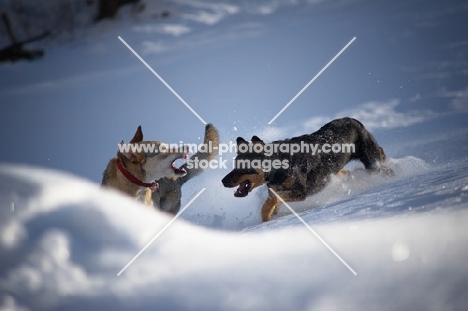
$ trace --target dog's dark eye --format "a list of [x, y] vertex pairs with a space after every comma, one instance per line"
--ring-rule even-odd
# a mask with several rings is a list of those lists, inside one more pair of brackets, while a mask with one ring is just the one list
[[260, 174], [256, 171], [258, 170], [252, 169], [244, 169], [240, 168], [242, 169], [235, 169], [237, 174], [245, 175], [258, 174]]

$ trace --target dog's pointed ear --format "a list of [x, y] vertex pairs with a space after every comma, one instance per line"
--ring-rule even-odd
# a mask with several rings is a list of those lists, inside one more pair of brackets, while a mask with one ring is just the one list
[[142, 141], [143, 141], [143, 134], [141, 128], [141, 124], [137, 129], [134, 136], [130, 142], [130, 144], [134, 143], [138, 143]]
[[130, 150], [126, 148], [128, 147], [125, 143], [123, 139], [118, 145], [118, 153], [116, 154], [124, 154], [128, 151]]
[[[261, 145], [262, 146], [261, 150], [262, 151], [258, 153], [264, 154], [264, 149], [262, 148], [266, 145], [265, 144], [259, 137], [254, 135], [255, 136], [252, 136], [251, 140], [254, 147], [257, 145]], [[256, 150], [255, 147], [254, 150]]]
[[248, 144], [248, 142], [244, 139], [241, 137], [239, 137], [236, 139], [237, 145], [244, 144]]
[[255, 136], [252, 136], [251, 140], [253, 144], [255, 144], [259, 143], [263, 145], [264, 145], [263, 139], [262, 141], [258, 136], [253, 135]]
[[238, 137], [236, 140], [237, 146], [237, 152], [239, 155], [239, 146], [244, 144], [247, 145], [248, 145], [248, 142], [244, 139], [242, 137]]

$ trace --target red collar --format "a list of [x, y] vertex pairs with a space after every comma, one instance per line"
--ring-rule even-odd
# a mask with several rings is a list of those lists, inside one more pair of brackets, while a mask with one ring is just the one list
[[150, 188], [153, 192], [158, 189], [159, 186], [157, 182], [147, 183], [143, 182], [130, 173], [123, 165], [120, 159], [121, 158], [117, 158], [117, 166], [121, 173], [131, 182], [139, 186]]

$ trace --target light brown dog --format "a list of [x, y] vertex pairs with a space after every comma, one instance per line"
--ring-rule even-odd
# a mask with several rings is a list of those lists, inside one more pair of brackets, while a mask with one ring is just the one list
[[163, 177], [178, 178], [186, 175], [186, 170], [182, 168], [176, 168], [174, 162], [178, 159], [186, 159], [188, 156], [188, 146], [184, 146], [182, 150], [173, 151], [165, 143], [158, 141], [143, 141], [143, 134], [140, 125], [129, 144], [125, 145], [122, 140], [116, 157], [110, 160], [103, 174], [102, 185], [116, 189], [132, 197], [141, 198], [145, 205], [151, 206], [153, 205], [151, 197], [153, 191], [157, 190], [158, 185], [155, 181]]
[[[163, 178], [157, 181], [160, 187], [152, 193], [152, 199], [155, 207], [173, 214], [177, 214], [181, 206], [182, 186], [190, 179], [202, 173], [203, 169], [199, 167], [188, 168], [186, 163], [180, 168], [186, 170], [187, 174], [180, 178]], [[196, 160], [194, 159], [211, 161], [217, 154], [219, 143], [219, 134], [215, 127], [210, 122], [205, 128], [204, 144], [212, 147], [206, 152], [199, 151], [190, 158], [192, 160]]]

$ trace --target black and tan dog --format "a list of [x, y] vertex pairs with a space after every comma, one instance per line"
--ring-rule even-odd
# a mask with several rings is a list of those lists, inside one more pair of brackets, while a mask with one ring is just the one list
[[[265, 149], [260, 148], [266, 144], [256, 136], [252, 137], [251, 145], [241, 137], [237, 138], [237, 150], [238, 154], [235, 160], [235, 168], [221, 180], [225, 187], [239, 187], [234, 194], [235, 197], [245, 197], [253, 189], [265, 183], [279, 195], [285, 202], [304, 201], [306, 197], [314, 194], [322, 190], [330, 180], [330, 176], [342, 172], [345, 165], [352, 160], [360, 160], [369, 172], [377, 172], [381, 171], [386, 175], [393, 176], [393, 171], [384, 163], [386, 159], [384, 151], [377, 143], [371, 133], [367, 131], [361, 122], [351, 118], [342, 118], [330, 122], [314, 133], [300, 136], [285, 140], [272, 142], [269, 146], [276, 145], [303, 145], [330, 146], [335, 144], [344, 145], [354, 144], [354, 150], [350, 149], [345, 152], [320, 152], [324, 149], [318, 149], [316, 153], [308, 152], [300, 152], [296, 153], [276, 151], [266, 154]], [[262, 221], [268, 221], [272, 215], [280, 201], [274, 193], [270, 192], [269, 196], [261, 209]], [[257, 167], [246, 167], [245, 163], [255, 163], [256, 160]], [[265, 169], [265, 163], [269, 163], [267, 171]], [[250, 150], [244, 153], [238, 150]], [[253, 150], [263, 150], [257, 153]], [[260, 168], [257, 164], [263, 163]], [[276, 162], [276, 167], [271, 165]]]

